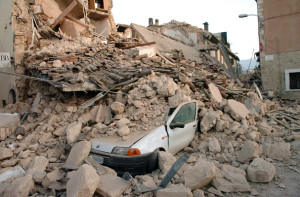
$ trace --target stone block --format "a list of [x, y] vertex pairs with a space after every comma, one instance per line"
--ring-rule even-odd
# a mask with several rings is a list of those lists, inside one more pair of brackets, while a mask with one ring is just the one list
[[14, 196], [19, 197], [25, 197], [29, 196], [29, 192], [34, 189], [34, 183], [32, 177], [32, 175], [28, 174], [26, 176], [15, 179], [6, 190], [3, 196], [4, 197], [10, 197]]
[[273, 178], [276, 172], [274, 165], [260, 158], [255, 158], [251, 163], [247, 170], [248, 178], [251, 182], [258, 182], [265, 183], [270, 182]]
[[219, 190], [223, 192], [244, 192], [251, 191], [251, 188], [247, 181], [245, 177], [246, 174], [244, 170], [227, 165], [222, 165], [222, 170], [217, 169], [217, 174], [216, 178], [213, 179], [212, 184]]
[[213, 153], [217, 153], [221, 151], [221, 149], [218, 139], [214, 138], [210, 138], [208, 143], [208, 147], [209, 151]]
[[67, 168], [74, 169], [80, 166], [84, 159], [89, 155], [91, 148], [91, 142], [86, 141], [83, 141], [76, 143], [72, 148], [70, 153], [65, 164], [66, 169]]
[[264, 144], [263, 147], [263, 154], [270, 158], [275, 159], [279, 161], [284, 161], [289, 160], [291, 156], [290, 145], [289, 143], [285, 143], [284, 141], [280, 142], [276, 142], [271, 144], [269, 143]]
[[14, 114], [4, 113], [0, 113], [0, 128], [2, 127], [6, 128], [10, 128], [13, 129], [19, 126], [20, 126], [20, 118], [19, 114], [15, 113]]
[[158, 160], [159, 168], [162, 172], [163, 173], [167, 173], [172, 166], [176, 160], [176, 158], [171, 154], [163, 151], [159, 151], [158, 154]]
[[215, 165], [211, 162], [204, 160], [200, 159], [194, 166], [190, 166], [185, 170], [184, 174], [185, 186], [191, 188], [191, 190], [200, 189], [208, 184], [215, 178], [216, 174], [216, 172]]
[[10, 158], [13, 156], [13, 153], [11, 149], [5, 148], [0, 148], [0, 161], [5, 159]]
[[70, 123], [66, 128], [65, 131], [67, 136], [67, 140], [68, 144], [75, 142], [79, 136], [80, 132], [81, 132], [82, 124], [81, 122], [72, 122], [74, 123]]
[[260, 156], [262, 153], [263, 152], [261, 147], [255, 142], [251, 141], [246, 141], [243, 147], [239, 153], [238, 157], [238, 161], [242, 163], [245, 163], [252, 160], [257, 157], [261, 157]]
[[192, 194], [191, 189], [183, 186], [173, 186], [157, 191], [156, 196], [157, 197], [193, 197], [193, 192]]
[[224, 110], [225, 112], [230, 114], [232, 118], [233, 118], [238, 121], [240, 121], [242, 119], [246, 118], [249, 113], [249, 112], [245, 105], [239, 102], [232, 99], [230, 99], [227, 101], [227, 105], [226, 105]]
[[[86, 164], [84, 164], [73, 174], [67, 184], [66, 188], [68, 197], [92, 197], [94, 194], [99, 183], [99, 177], [96, 171], [93, 167]], [[115, 184], [112, 181], [111, 184]]]
[[122, 193], [126, 190], [130, 188], [131, 184], [130, 182], [123, 179], [117, 176], [112, 175], [108, 174], [104, 174], [106, 175], [101, 175], [99, 179], [100, 179], [99, 183], [97, 187], [96, 192], [102, 196], [109, 197], [117, 197], [122, 196]]
[[33, 161], [32, 161], [28, 170], [27, 174], [31, 174], [31, 175], [38, 171], [42, 172], [45, 171], [46, 168], [49, 162], [47, 158], [43, 156], [38, 156], [36, 157], [35, 157]]

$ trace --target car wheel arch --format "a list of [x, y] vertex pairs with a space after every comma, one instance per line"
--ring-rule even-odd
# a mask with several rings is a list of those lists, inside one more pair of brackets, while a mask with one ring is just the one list
[[166, 150], [162, 147], [159, 148], [154, 151], [161, 151], [166, 152]]

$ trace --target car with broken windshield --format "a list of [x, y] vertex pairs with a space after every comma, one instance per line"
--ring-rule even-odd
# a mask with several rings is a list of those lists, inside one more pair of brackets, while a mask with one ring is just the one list
[[158, 151], [164, 151], [175, 154], [190, 144], [194, 137], [198, 123], [197, 112], [198, 114], [197, 105], [197, 101], [192, 101], [190, 102], [185, 102], [174, 108], [168, 108], [163, 119], [163, 124], [153, 130], [141, 133], [135, 133], [128, 137], [128, 140], [122, 140], [122, 138], [102, 137], [98, 139], [94, 139], [92, 142], [91, 156], [98, 162], [103, 165], [110, 167], [116, 170], [119, 175], [129, 172], [133, 175], [149, 173], [157, 168]]

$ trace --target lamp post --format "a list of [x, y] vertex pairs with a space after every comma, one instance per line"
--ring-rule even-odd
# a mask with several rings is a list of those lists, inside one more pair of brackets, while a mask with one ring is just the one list
[[258, 17], [259, 27], [263, 27], [263, 25], [262, 21], [258, 15], [254, 14], [241, 14], [240, 13], [239, 18], [245, 18], [249, 16], [257, 16]]
[[258, 18], [258, 15], [252, 14], [241, 14], [240, 13], [239, 18], [244, 18], [250, 16], [257, 16]]

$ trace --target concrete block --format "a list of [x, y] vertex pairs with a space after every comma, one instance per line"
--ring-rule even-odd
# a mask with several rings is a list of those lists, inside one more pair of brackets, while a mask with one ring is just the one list
[[223, 101], [223, 99], [219, 90], [213, 83], [210, 83], [208, 86], [211, 93], [212, 97], [215, 101], [219, 102], [219, 103]]
[[129, 188], [130, 188], [131, 184], [130, 182], [123, 179], [117, 176], [106, 174], [107, 175], [102, 175], [100, 176], [100, 180], [96, 190], [96, 192], [102, 196], [109, 197], [117, 197], [122, 196], [122, 193]]
[[19, 126], [20, 126], [20, 118], [19, 114], [16, 113], [12, 114], [4, 113], [0, 113], [0, 129], [1, 127], [10, 128], [15, 128]]

